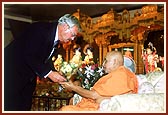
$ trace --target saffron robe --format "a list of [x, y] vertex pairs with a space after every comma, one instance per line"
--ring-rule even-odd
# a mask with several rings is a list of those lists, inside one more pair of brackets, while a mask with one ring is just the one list
[[[137, 93], [138, 91], [138, 82], [136, 77], [134, 73], [133, 73], [129, 70], [123, 66], [120, 66], [117, 70], [113, 71], [110, 73], [104, 76], [97, 81], [94, 85], [92, 89], [93, 89], [100, 95], [106, 97], [111, 97], [115, 95], [119, 95], [132, 92], [133, 93]], [[96, 103], [96, 100], [91, 99], [89, 98], [85, 98], [83, 97], [81, 101], [77, 104], [75, 105], [70, 105], [64, 106], [59, 110], [64, 111], [95, 111], [99, 109], [99, 103]]]

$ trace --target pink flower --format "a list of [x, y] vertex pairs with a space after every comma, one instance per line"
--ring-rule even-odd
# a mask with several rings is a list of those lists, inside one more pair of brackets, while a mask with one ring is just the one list
[[98, 64], [93, 64], [92, 66], [91, 64], [91, 69], [94, 70], [98, 67]]

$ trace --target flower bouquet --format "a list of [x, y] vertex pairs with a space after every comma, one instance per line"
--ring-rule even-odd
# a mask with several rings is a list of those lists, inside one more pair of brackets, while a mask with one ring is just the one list
[[60, 69], [60, 72], [66, 77], [68, 81], [70, 80], [72, 75], [75, 74], [78, 68], [78, 65], [73, 63], [69, 63], [65, 61], [64, 61]]
[[80, 68], [77, 70], [77, 75], [78, 73], [77, 79], [79, 79], [82, 83], [82, 87], [86, 89], [90, 89], [98, 80], [98, 79], [102, 77], [104, 73], [103, 69], [100, 65], [99, 67], [98, 64], [93, 64], [85, 65], [87, 64], [82, 64]]

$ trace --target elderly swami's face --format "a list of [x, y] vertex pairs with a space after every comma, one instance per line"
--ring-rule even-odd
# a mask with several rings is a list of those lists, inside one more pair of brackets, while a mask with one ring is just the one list
[[103, 68], [105, 72], [106, 73], [110, 73], [113, 67], [113, 61], [109, 56], [105, 56], [107, 57], [105, 58], [103, 64]]

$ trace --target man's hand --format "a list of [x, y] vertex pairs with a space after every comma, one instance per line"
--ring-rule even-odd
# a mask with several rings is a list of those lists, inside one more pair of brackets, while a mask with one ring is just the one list
[[65, 77], [60, 74], [59, 72], [53, 71], [47, 76], [54, 82], [60, 82], [67, 81]]
[[70, 82], [60, 82], [60, 83], [62, 87], [68, 89], [72, 89], [75, 85], [71, 82], [73, 81], [68, 81]]

